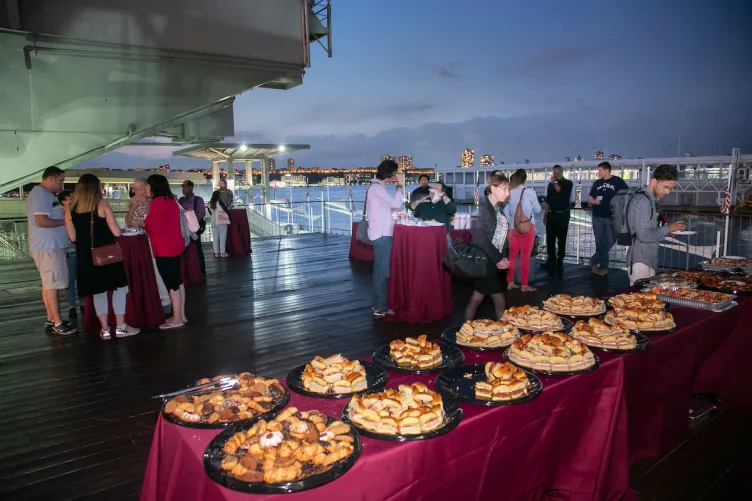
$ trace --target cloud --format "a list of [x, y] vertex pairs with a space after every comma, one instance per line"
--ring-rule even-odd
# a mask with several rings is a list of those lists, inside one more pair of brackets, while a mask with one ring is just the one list
[[536, 74], [541, 71], [557, 69], [562, 66], [573, 64], [610, 49], [614, 48], [617, 42], [610, 40], [600, 40], [595, 43], [573, 47], [551, 47], [533, 56], [523, 60], [519, 60], [506, 65], [502, 65], [501, 69], [501, 73], [505, 75], [522, 76], [528, 76]]
[[432, 64], [421, 62], [417, 64], [417, 67], [430, 75], [448, 79], [457, 79], [461, 78], [463, 65], [459, 62], [454, 61], [441, 64]]

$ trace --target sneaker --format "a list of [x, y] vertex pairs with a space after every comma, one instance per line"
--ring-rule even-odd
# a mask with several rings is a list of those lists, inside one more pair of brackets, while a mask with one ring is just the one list
[[72, 319], [76, 319], [77, 317], [77, 311], [76, 307], [73, 307], [69, 308], [69, 318]]
[[141, 329], [126, 325], [116, 327], [115, 337], [120, 338], [127, 337], [135, 335], [139, 333]]
[[45, 332], [52, 332], [54, 325], [53, 321], [47, 320], [45, 322]]
[[227, 253], [222, 253], [221, 252], [220, 257], [225, 258], [229, 257], [229, 254]]
[[110, 340], [111, 338], [111, 334], [108, 328], [100, 331], [100, 338], [103, 340]]
[[373, 317], [376, 318], [383, 318], [387, 315], [386, 310], [376, 310], [374, 307], [373, 312]]
[[62, 322], [61, 324], [52, 327], [52, 333], [63, 336], [66, 336], [75, 334], [79, 331], [66, 322]]

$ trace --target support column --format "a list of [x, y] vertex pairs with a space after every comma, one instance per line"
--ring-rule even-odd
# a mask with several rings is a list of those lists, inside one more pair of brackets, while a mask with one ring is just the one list
[[219, 161], [213, 161], [212, 164], [212, 191], [214, 191], [218, 188], [220, 179]]
[[19, 189], [19, 198], [22, 200], [26, 199], [25, 198], [24, 190], [23, 186], [20, 186]]
[[226, 161], [227, 165], [227, 182], [229, 190], [234, 193], [235, 179], [234, 165], [234, 161], [232, 157], [228, 157]]
[[245, 161], [246, 167], [246, 184], [250, 187], [254, 186], [253, 169], [253, 160], [247, 160]]
[[269, 177], [270, 163], [268, 159], [261, 160], [262, 172], [262, 195], [263, 203], [267, 205], [270, 201], [270, 184]]

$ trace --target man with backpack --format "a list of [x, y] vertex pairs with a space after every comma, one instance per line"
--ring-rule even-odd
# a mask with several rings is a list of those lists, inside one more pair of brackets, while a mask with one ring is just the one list
[[593, 185], [588, 195], [588, 204], [592, 209], [591, 217], [595, 240], [596, 250], [590, 261], [593, 273], [602, 276], [608, 274], [609, 260], [609, 253], [615, 242], [610, 206], [611, 200], [617, 192], [629, 189], [626, 184], [620, 177], [611, 175], [611, 165], [605, 161], [599, 164], [597, 170], [599, 178]]
[[[659, 217], [656, 205], [658, 200], [666, 196], [676, 186], [678, 175], [676, 167], [662, 164], [657, 167], [648, 185], [644, 189], [618, 194], [626, 198], [620, 201], [614, 200], [615, 218], [614, 224], [617, 229], [617, 238], [622, 239], [625, 235], [620, 232], [621, 221], [626, 221], [631, 243], [626, 255], [626, 262], [631, 286], [639, 279], [654, 276], [658, 265], [659, 242], [674, 232], [684, 231], [685, 225], [684, 221], [678, 221], [665, 226], [658, 226]], [[617, 209], [618, 205], [626, 206], [626, 219], [619, 212], [623, 209]]]

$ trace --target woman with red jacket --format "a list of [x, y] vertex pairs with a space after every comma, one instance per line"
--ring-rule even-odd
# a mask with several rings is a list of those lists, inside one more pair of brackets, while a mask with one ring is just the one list
[[159, 327], [164, 330], [181, 327], [187, 320], [185, 313], [185, 289], [181, 279], [180, 266], [181, 256], [185, 249], [185, 243], [182, 232], [180, 214], [181, 208], [171, 191], [167, 180], [164, 176], [156, 174], [150, 176], [147, 180], [147, 193], [151, 200], [148, 214], [145, 220], [144, 228], [150, 239], [158, 271], [168, 289], [172, 306], [172, 317]]

